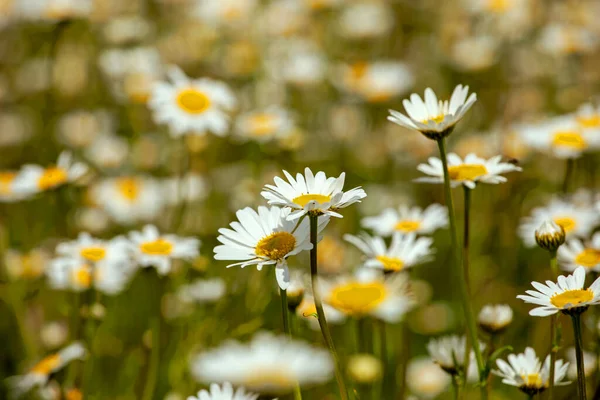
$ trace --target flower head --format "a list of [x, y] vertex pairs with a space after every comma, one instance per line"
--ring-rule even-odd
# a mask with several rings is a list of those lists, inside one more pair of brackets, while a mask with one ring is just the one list
[[197, 396], [189, 396], [186, 400], [255, 400], [258, 398], [258, 394], [247, 393], [244, 388], [238, 388], [236, 391], [229, 382], [225, 382], [220, 386], [214, 383], [210, 385], [210, 390], [202, 390], [198, 392]]
[[80, 178], [89, 170], [85, 164], [77, 162], [73, 162], [71, 153], [62, 151], [55, 165], [44, 167], [37, 165], [27, 165], [23, 166], [15, 181], [13, 186], [15, 193], [24, 195], [37, 193], [54, 189], [65, 184], [73, 182]]
[[573, 271], [579, 266], [585, 267], [586, 271], [591, 271], [600, 272], [600, 233], [595, 233], [589, 242], [585, 243], [578, 239], [571, 239], [558, 249], [558, 261], [562, 268], [568, 271]]
[[401, 205], [397, 210], [392, 208], [387, 208], [378, 216], [362, 218], [361, 225], [366, 228], [371, 229], [378, 235], [386, 237], [390, 236], [395, 232], [399, 232], [404, 234], [413, 233], [424, 235], [432, 234], [436, 229], [448, 226], [448, 213], [447, 208], [438, 204], [432, 204], [423, 210], [419, 207], [409, 207], [405, 205]]
[[[428, 353], [434, 361], [437, 364], [445, 371], [452, 375], [459, 374], [464, 374], [465, 362], [466, 361], [465, 352], [466, 345], [465, 344], [466, 339], [464, 336], [460, 337], [455, 335], [450, 335], [430, 340], [427, 346]], [[475, 355], [472, 349], [469, 356], [470, 358], [470, 364], [473, 364], [475, 360]], [[483, 343], [479, 343], [480, 349], [484, 350], [485, 346]]]
[[554, 252], [565, 242], [565, 229], [552, 220], [548, 220], [543, 222], [541, 226], [535, 231], [535, 239], [537, 243], [540, 247], [549, 251]]
[[497, 305], [487, 305], [482, 308], [478, 316], [478, 323], [481, 328], [491, 334], [496, 334], [504, 330], [513, 320], [513, 312], [510, 306], [503, 304]]

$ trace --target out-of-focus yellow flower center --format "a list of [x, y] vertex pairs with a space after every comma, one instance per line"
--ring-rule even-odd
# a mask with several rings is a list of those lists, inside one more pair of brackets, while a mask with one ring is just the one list
[[123, 83], [124, 89], [125, 92], [131, 101], [135, 103], [143, 104], [147, 103], [151, 93], [152, 79], [149, 75], [142, 73], [131, 73], [126, 76]]
[[441, 123], [444, 119], [445, 115], [444, 114], [440, 114], [440, 115], [433, 117], [431, 117], [425, 120], [421, 121], [423, 124], [427, 124], [430, 122], [437, 124]]
[[568, 233], [575, 229], [577, 224], [575, 220], [573, 218], [569, 217], [556, 217], [555, 219], [554, 217], [554, 222], [559, 225], [564, 229], [565, 233]]
[[33, 254], [25, 255], [21, 256], [21, 276], [25, 278], [35, 278], [39, 276], [43, 273], [43, 261], [41, 260], [39, 255]]
[[292, 202], [302, 207], [306, 206], [310, 201], [315, 201], [321, 205], [330, 201], [331, 197], [326, 195], [318, 194], [306, 194], [293, 198]]
[[183, 90], [178, 93], [176, 100], [179, 107], [183, 110], [188, 113], [195, 114], [199, 114], [204, 112], [211, 106], [211, 101], [209, 97], [204, 93], [196, 89], [192, 88], [188, 88]]
[[33, 373], [45, 375], [49, 374], [58, 367], [60, 366], [61, 360], [59, 354], [53, 354], [43, 359], [32, 368], [31, 371]]
[[0, 195], [7, 195], [12, 193], [11, 186], [11, 185], [14, 180], [16, 176], [16, 172], [0, 172]]
[[55, 167], [46, 168], [38, 180], [38, 188], [41, 190], [45, 190], [50, 189], [65, 183], [68, 181], [68, 176], [67, 172], [63, 168]]
[[273, 367], [273, 369], [265, 370], [258, 369], [248, 373], [248, 374], [243, 381], [243, 386], [251, 390], [258, 391], [264, 393], [278, 393], [282, 391], [286, 391], [294, 387], [297, 383], [293, 376], [283, 368], [279, 368]]
[[242, 16], [242, 12], [240, 8], [232, 5], [229, 5], [223, 12], [223, 14], [224, 18], [230, 21], [235, 20], [241, 17]]
[[138, 197], [140, 192], [141, 186], [140, 181], [135, 178], [126, 177], [124, 178], [119, 178], [116, 183], [118, 190], [123, 197], [127, 200], [131, 202], [135, 201]]
[[274, 115], [266, 113], [259, 113], [251, 116], [248, 121], [249, 125], [249, 130], [252, 135], [261, 137], [273, 134], [276, 129], [277, 125], [277, 119]]
[[355, 282], [352, 282], [335, 287], [332, 291], [329, 297], [329, 303], [337, 309], [351, 315], [363, 315], [375, 309], [380, 303], [384, 301], [387, 295], [387, 291], [384, 285], [378, 282], [367, 283]]
[[531, 388], [541, 388], [543, 385], [542, 377], [538, 373], [534, 373], [534, 374], [521, 375], [521, 377], [523, 381], [525, 386]]
[[591, 301], [594, 297], [593, 291], [586, 289], [576, 289], [574, 290], [569, 290], [555, 295], [551, 297], [550, 301], [555, 307], [559, 308], [563, 308], [568, 305], [575, 306], [582, 303]]
[[315, 305], [314, 302], [310, 302], [312, 303], [307, 303], [301, 304], [300, 308], [302, 316], [314, 318], [314, 315], [317, 314], [317, 310]]
[[380, 255], [375, 258], [384, 265], [384, 269], [390, 271], [397, 271], [401, 270], [404, 266], [404, 262], [401, 259], [397, 258], [389, 257]]
[[600, 264], [600, 250], [588, 248], [584, 250], [576, 256], [575, 261], [576, 264], [586, 267], [593, 267]]
[[65, 395], [65, 400], [82, 400], [83, 398], [82, 392], [80, 390], [76, 389], [70, 389]]
[[86, 266], [82, 266], [73, 271], [72, 276], [73, 282], [80, 286], [84, 288], [89, 288], [92, 283], [92, 274], [90, 269]]
[[289, 253], [294, 250], [296, 244], [296, 240], [294, 236], [287, 232], [276, 232], [263, 238], [257, 243], [255, 250], [256, 256], [263, 257], [273, 260], [281, 260]]
[[489, 0], [488, 4], [490, 11], [497, 13], [503, 13], [507, 11], [510, 7], [510, 1], [508, 0]]
[[416, 231], [420, 228], [421, 224], [421, 222], [420, 221], [412, 220], [406, 220], [402, 221], [399, 221], [394, 227], [395, 231], [408, 232], [412, 232]]
[[450, 166], [448, 168], [449, 175], [451, 180], [464, 181], [466, 180], [473, 181], [482, 176], [488, 173], [487, 169], [485, 165], [479, 164], [462, 164], [464, 165]]
[[105, 258], [106, 254], [106, 250], [104, 248], [100, 247], [86, 247], [88, 248], [83, 248], [80, 252], [81, 257], [89, 261], [96, 262], [97, 262]]
[[172, 253], [173, 248], [173, 244], [169, 241], [162, 238], [156, 239], [158, 240], [142, 243], [140, 246], [140, 250], [144, 253], [149, 255], [162, 256], [168, 255]]
[[581, 116], [577, 117], [577, 121], [582, 127], [587, 128], [596, 128], [600, 127], [600, 114], [591, 114], [593, 115], [585, 116]]
[[557, 147], [567, 147], [576, 150], [585, 150], [588, 146], [582, 135], [577, 132], [564, 131], [555, 133], [553, 139], [553, 145]]

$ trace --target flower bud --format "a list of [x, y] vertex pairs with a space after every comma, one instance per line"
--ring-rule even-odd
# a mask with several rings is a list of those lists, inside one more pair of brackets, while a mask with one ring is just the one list
[[478, 316], [478, 322], [480, 327], [485, 331], [491, 334], [496, 334], [502, 331], [512, 322], [513, 316], [513, 312], [509, 305], [486, 305], [481, 310]]
[[563, 227], [557, 224], [551, 220], [546, 220], [535, 232], [535, 238], [538, 245], [542, 248], [547, 250], [551, 252], [555, 252], [565, 241], [565, 232]]

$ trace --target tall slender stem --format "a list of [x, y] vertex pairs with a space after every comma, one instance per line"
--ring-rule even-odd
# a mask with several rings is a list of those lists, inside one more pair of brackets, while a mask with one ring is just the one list
[[452, 376], [453, 396], [454, 400], [458, 400], [460, 398], [461, 394], [461, 384], [459, 381], [458, 377], [455, 375], [453, 376]]
[[458, 283], [463, 308], [465, 316], [468, 334], [471, 341], [478, 367], [481, 386], [481, 398], [487, 399], [487, 390], [485, 389], [486, 379], [484, 375], [485, 367], [480, 349], [478, 343], [476, 323], [469, 298], [468, 288], [461, 271], [462, 267], [461, 257], [461, 253], [459, 249], [456, 219], [454, 209], [449, 175], [446, 155], [445, 140], [443, 137], [437, 141], [441, 159], [443, 166], [445, 195], [449, 218], [452, 250], [455, 258], [454, 266]]
[[326, 344], [328, 347], [333, 358], [335, 366], [335, 374], [340, 393], [342, 400], [347, 400], [348, 396], [344, 381], [342, 372], [339, 361], [330, 332], [326, 320], [322, 304], [321, 294], [318, 288], [317, 246], [318, 236], [318, 215], [309, 214], [310, 230], [310, 238], [312, 246], [310, 253], [311, 279], [313, 293], [320, 329]]
[[[471, 297], [470, 277], [469, 266], [469, 254], [470, 232], [470, 199], [471, 189], [463, 185], [464, 197], [464, 209], [463, 216], [464, 214], [463, 227], [463, 246], [462, 250], [463, 264], [463, 278], [466, 283], [468, 295]], [[469, 350], [473, 345], [468, 334], [465, 341], [465, 355], [471, 354]], [[466, 356], [465, 359], [464, 369], [466, 374], [469, 371], [470, 357]], [[463, 379], [463, 386], [466, 387], [468, 379]]]
[[[291, 338], [292, 337], [291, 326], [290, 326], [287, 296], [287, 290], [280, 288], [280, 296], [281, 300], [282, 316], [284, 331], [287, 336]], [[300, 386], [297, 384], [294, 388], [294, 400], [301, 400], [302, 398]]]
[[[558, 315], [553, 315], [555, 316], [551, 316], [551, 324], [550, 328], [551, 338], [550, 364], [548, 396], [548, 400], [553, 400], [554, 390], [555, 368], [556, 355], [558, 350], [558, 345], [556, 342], [557, 337], [556, 333], [558, 321]], [[558, 268], [557, 261], [556, 252], [551, 252], [550, 257], [550, 265], [552, 273], [554, 280], [558, 275]]]
[[573, 172], [574, 166], [574, 159], [569, 157], [566, 161], [565, 174], [562, 186], [562, 191], [564, 195], [568, 192], [569, 184]]
[[575, 340], [576, 358], [577, 366], [578, 388], [579, 400], [586, 400], [587, 397], [586, 388], [584, 367], [583, 352], [583, 348], [581, 326], [581, 314], [574, 314], [576, 315], [571, 315], [573, 326]]
[[145, 384], [142, 397], [142, 400], [151, 400], [154, 395], [158, 376], [158, 372], [160, 360], [160, 345], [161, 341], [160, 337], [161, 325], [161, 302], [163, 286], [162, 278], [152, 268], [148, 271], [153, 275], [151, 277], [154, 288], [153, 292], [157, 294], [156, 315], [151, 320], [151, 334], [152, 342], [150, 360]]

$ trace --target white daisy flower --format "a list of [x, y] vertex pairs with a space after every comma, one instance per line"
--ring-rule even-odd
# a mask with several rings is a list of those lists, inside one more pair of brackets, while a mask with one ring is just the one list
[[341, 12], [338, 25], [341, 36], [351, 39], [366, 39], [380, 37], [386, 34], [393, 28], [394, 22], [393, 13], [388, 4], [375, 2], [360, 2], [351, 4], [344, 8]]
[[475, 102], [477, 98], [476, 94], [472, 93], [467, 97], [469, 89], [468, 86], [457, 85], [454, 90], [450, 100], [438, 100], [436, 95], [431, 88], [425, 89], [424, 102], [420, 96], [414, 93], [410, 96], [410, 100], [403, 100], [403, 104], [408, 117], [398, 111], [390, 110], [390, 115], [387, 120], [409, 129], [418, 131], [430, 139], [437, 140], [450, 134], [456, 125]]
[[[575, 347], [571, 347], [565, 350], [565, 356], [568, 361], [569, 366], [566, 374], [567, 378], [573, 381], [577, 380], [577, 372], [576, 351]], [[583, 350], [582, 354], [584, 362], [584, 373], [586, 377], [590, 377], [596, 372], [598, 363], [597, 358], [595, 353]]]
[[192, 15], [206, 24], [217, 27], [219, 26], [240, 27], [246, 22], [252, 21], [252, 17], [258, 5], [258, 0], [212, 0], [206, 1], [202, 0], [193, 2], [195, 5], [192, 11]]
[[56, 165], [52, 165], [45, 168], [37, 165], [27, 165], [23, 166], [13, 185], [15, 193], [31, 194], [53, 189], [68, 183], [75, 181], [84, 175], [88, 169], [85, 164], [77, 162], [73, 162], [71, 153], [67, 152], [62, 152], [59, 156]]
[[587, 103], [580, 106], [577, 110], [575, 116], [576, 121], [579, 125], [584, 131], [596, 131], [596, 135], [600, 129], [600, 105], [594, 105], [590, 103]]
[[230, 382], [234, 385], [244, 386], [249, 390], [263, 394], [284, 394], [292, 392], [296, 385], [305, 386], [325, 383], [331, 379], [333, 372], [333, 362], [328, 351], [314, 347], [305, 343], [282, 336], [275, 336], [270, 333], [263, 332], [256, 335], [248, 345], [233, 341], [226, 342], [219, 348], [200, 354], [193, 359], [191, 365], [192, 375], [200, 382]]
[[94, 238], [89, 233], [81, 232], [76, 240], [60, 243], [56, 248], [57, 257], [76, 259], [82, 262], [86, 262], [91, 264], [95, 264], [104, 261], [110, 262], [120, 260], [128, 260], [129, 258], [127, 241], [122, 238], [118, 237], [110, 241]]
[[439, 204], [432, 204], [424, 209], [417, 207], [410, 207], [406, 205], [399, 206], [397, 210], [392, 208], [387, 208], [378, 216], [362, 218], [361, 225], [365, 228], [371, 229], [378, 235], [386, 237], [391, 236], [394, 232], [398, 232], [406, 234], [411, 233], [422, 235], [427, 235], [432, 234], [436, 229], [448, 227], [448, 213], [447, 208]]
[[39, 19], [57, 22], [70, 19], [79, 18], [86, 18], [93, 12], [93, 0], [23, 0], [18, 2], [18, 10], [21, 16], [28, 19], [38, 20]]
[[[499, 370], [492, 370], [492, 373], [502, 378], [502, 382], [508, 385], [517, 387], [526, 394], [533, 395], [543, 392], [549, 386], [550, 364], [550, 356], [548, 355], [542, 365], [535, 352], [531, 347], [527, 347], [524, 353], [518, 354], [510, 354], [507, 362], [501, 359], [495, 361]], [[564, 380], [569, 364], [560, 359], [555, 361], [555, 367], [554, 386], [570, 384]]]
[[[214, 248], [215, 260], [239, 260], [240, 262], [230, 264], [226, 267], [239, 266], [243, 268], [250, 265], [256, 265], [260, 271], [264, 265], [275, 265], [275, 272], [277, 283], [281, 289], [287, 289], [290, 283], [290, 277], [286, 259], [303, 251], [313, 249], [310, 240], [310, 228], [309, 221], [305, 219], [299, 223], [288, 219], [290, 210], [273, 207], [269, 208], [260, 206], [258, 212], [248, 207], [236, 212], [238, 220], [230, 224], [232, 229], [226, 228], [219, 229], [220, 236], [216, 239], [222, 244]], [[327, 225], [329, 218], [319, 218], [319, 233]]]
[[594, 234], [589, 242], [584, 244], [581, 240], [575, 238], [568, 241], [558, 249], [558, 260], [561, 267], [567, 271], [572, 271], [580, 266], [585, 267], [586, 271], [600, 272], [600, 233]]
[[131, 250], [137, 263], [143, 267], [155, 267], [157, 271], [160, 275], [164, 275], [170, 272], [172, 260], [178, 259], [191, 260], [199, 256], [199, 248], [201, 243], [198, 239], [190, 237], [182, 237], [172, 234], [161, 234], [155, 226], [151, 225], [145, 225], [141, 231], [133, 231], [129, 233]]
[[244, 388], [238, 388], [236, 391], [228, 381], [219, 386], [218, 384], [211, 384], [209, 390], [202, 390], [198, 392], [197, 396], [190, 396], [185, 400], [257, 400], [259, 395], [247, 392], [246, 392]]
[[533, 281], [532, 284], [537, 291], [531, 290], [526, 291], [527, 295], [519, 295], [516, 297], [528, 303], [539, 305], [528, 313], [533, 316], [546, 316], [558, 313], [560, 311], [567, 314], [574, 314], [584, 312], [590, 305], [594, 305], [600, 303], [600, 278], [596, 279], [588, 289], [583, 289], [586, 275], [584, 267], [577, 267], [572, 275], [558, 277], [557, 283], [550, 281], [546, 281], [546, 285]]
[[[308, 321], [310, 328], [316, 331], [320, 331], [320, 327], [317, 316], [317, 312], [313, 294], [305, 294], [302, 299], [302, 300], [296, 309], [296, 315], [301, 318]], [[339, 311], [327, 303], [322, 304], [326, 320], [328, 324], [339, 325], [345, 322], [346, 316], [343, 312]]]
[[262, 110], [257, 110], [245, 113], [237, 117], [236, 122], [236, 132], [241, 137], [259, 142], [266, 142], [273, 139], [283, 139], [292, 133], [294, 126], [294, 122], [288, 111], [278, 106], [272, 106]]
[[152, 109], [155, 122], [168, 125], [172, 136], [176, 137], [191, 133], [202, 135], [209, 131], [219, 136], [225, 136], [229, 127], [229, 119], [228, 112], [234, 109], [236, 105], [236, 99], [233, 93], [224, 83], [207, 78], [197, 79], [190, 79], [177, 67], [171, 67], [168, 72], [168, 76], [173, 83], [161, 82], [155, 84], [148, 105]]
[[431, 399], [435, 398], [446, 391], [451, 382], [451, 377], [443, 371], [429, 357], [419, 357], [410, 360], [407, 367], [406, 378], [406, 383], [411, 393], [417, 395], [419, 399]]
[[[464, 336], [460, 337], [455, 335], [450, 335], [435, 339], [431, 339], [427, 346], [428, 353], [435, 363], [439, 365], [442, 369], [452, 375], [464, 373], [465, 359], [466, 338]], [[473, 350], [470, 350], [470, 356], [469, 364], [472, 365], [475, 363], [475, 355]], [[479, 343], [480, 348], [483, 352], [485, 348], [485, 344]]]
[[568, 240], [574, 237], [587, 237], [600, 220], [600, 216], [597, 211], [590, 207], [581, 207], [559, 199], [552, 199], [547, 206], [533, 209], [530, 216], [522, 218], [519, 228], [519, 234], [526, 246], [531, 247], [536, 246], [535, 231], [545, 222], [550, 220], [561, 226], [564, 230]]
[[584, 54], [593, 51], [597, 48], [599, 40], [597, 34], [586, 27], [578, 25], [558, 22], [554, 22], [544, 26], [539, 35], [539, 46], [546, 52], [555, 56], [560, 56], [576, 54]]
[[224, 280], [220, 278], [213, 278], [211, 279], [199, 279], [191, 283], [192, 284], [182, 285], [177, 292], [177, 296], [183, 303], [208, 303], [215, 302], [222, 298], [226, 292], [226, 285]]
[[410, 286], [407, 274], [396, 274], [386, 277], [378, 271], [361, 267], [354, 275], [340, 276], [331, 281], [323, 280], [320, 285], [323, 296], [324, 302], [347, 315], [354, 317], [370, 316], [391, 323], [395, 323], [401, 320], [405, 314], [414, 308], [416, 302], [410, 290]]
[[366, 233], [362, 233], [357, 236], [348, 234], [344, 235], [344, 239], [355, 246], [365, 254], [366, 258], [364, 265], [365, 267], [381, 269], [385, 271], [390, 271], [395, 272], [432, 260], [431, 256], [434, 251], [431, 247], [433, 240], [428, 237], [418, 237], [413, 233], [405, 235], [399, 232], [395, 232], [392, 236], [391, 244], [388, 248], [381, 237], [372, 237]]
[[[501, 162], [502, 156], [499, 155], [486, 160], [477, 156], [473, 153], [469, 154], [463, 159], [455, 153], [451, 153], [447, 155], [448, 165], [448, 171], [452, 186], [456, 187], [462, 184], [470, 189], [474, 189], [478, 182], [492, 184], [496, 184], [508, 181], [502, 174], [514, 171], [521, 171], [522, 169], [514, 164]], [[417, 167], [418, 170], [430, 176], [415, 179], [416, 182], [436, 183], [444, 183], [444, 172], [442, 162], [439, 158], [434, 157], [430, 157], [427, 164], [423, 163]]]
[[491, 334], [495, 334], [504, 330], [513, 320], [513, 311], [511, 307], [505, 304], [491, 305], [487, 304], [482, 308], [478, 316], [478, 324], [482, 329]]
[[5, 202], [14, 202], [19, 201], [25, 199], [31, 195], [30, 190], [24, 187], [20, 187], [15, 185], [19, 180], [19, 172], [13, 171], [0, 171], [0, 203]]
[[264, 190], [261, 194], [271, 206], [288, 207], [294, 210], [287, 217], [292, 220], [299, 218], [307, 214], [327, 215], [341, 218], [343, 216], [336, 211], [358, 202], [367, 196], [360, 186], [345, 192], [343, 190], [345, 178], [344, 172], [338, 178], [328, 177], [320, 170], [315, 176], [309, 168], [305, 168], [304, 175], [298, 173], [295, 180], [286, 170], [282, 171], [288, 180], [288, 183], [279, 177], [274, 178], [275, 185], [266, 185]]

